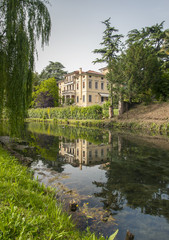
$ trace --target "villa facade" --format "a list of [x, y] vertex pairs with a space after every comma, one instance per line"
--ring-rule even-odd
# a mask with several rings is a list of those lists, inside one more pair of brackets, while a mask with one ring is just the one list
[[61, 97], [64, 98], [64, 102], [66, 102], [70, 100], [68, 99], [73, 99], [74, 104], [78, 106], [82, 106], [85, 107], [97, 104], [101, 105], [106, 101], [108, 100], [109, 95], [108, 86], [108, 82], [105, 77], [105, 72], [101, 70], [103, 72], [97, 72], [90, 70], [86, 72], [83, 72], [81, 67], [78, 71], [71, 72], [66, 75], [64, 80], [59, 81], [58, 85], [59, 87], [59, 92]]

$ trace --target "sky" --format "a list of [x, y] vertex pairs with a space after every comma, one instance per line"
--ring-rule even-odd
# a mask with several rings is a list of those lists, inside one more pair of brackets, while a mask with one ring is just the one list
[[102, 57], [98, 54], [94, 54], [93, 50], [101, 47], [100, 43], [102, 42], [103, 31], [105, 30], [105, 26], [102, 22], [111, 17], [111, 26], [119, 30], [118, 34], [122, 34], [126, 37], [128, 32], [134, 29], [140, 30], [144, 27], [149, 27], [158, 23], [159, 24], [163, 21], [165, 21], [164, 25], [164, 29], [169, 28], [169, 0], [49, 0], [51, 3], [47, 5], [51, 18], [52, 25], [51, 34], [48, 46], [45, 46], [43, 50], [40, 43], [37, 44], [38, 57], [36, 60], [35, 71], [39, 73], [48, 65], [50, 61], [62, 63], [66, 71], [71, 72], [81, 68], [85, 71], [91, 70], [98, 71], [100, 68], [105, 67], [105, 63], [99, 64], [93, 64], [92, 62], [97, 58]]

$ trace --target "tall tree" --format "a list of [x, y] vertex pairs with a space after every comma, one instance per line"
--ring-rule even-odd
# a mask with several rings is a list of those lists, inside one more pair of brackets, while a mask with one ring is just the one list
[[51, 29], [51, 21], [49, 13], [45, 4], [49, 1], [41, 0], [1, 0], [0, 5], [0, 18], [1, 16], [0, 25], [0, 77], [0, 117], [1, 119], [3, 109], [6, 108], [10, 124], [14, 127], [23, 121], [27, 107], [28, 109], [31, 94], [32, 80], [32, 75], [34, 67], [34, 55], [36, 47], [36, 41], [41, 39], [42, 47], [49, 42], [49, 38]]
[[56, 80], [57, 81], [63, 79], [64, 75], [64, 74], [68, 73], [62, 69], [66, 68], [59, 62], [54, 62], [50, 61], [49, 65], [46, 66], [41, 73], [39, 77], [40, 77], [41, 80], [52, 78], [55, 78]]
[[166, 53], [162, 52], [161, 50], [164, 45], [166, 35], [163, 29], [163, 21], [161, 24], [157, 24], [151, 27], [145, 27], [140, 30], [134, 29], [128, 33], [127, 45], [127, 49], [124, 56], [123, 60], [125, 61], [124, 68], [122, 69], [126, 84], [126, 94], [127, 98], [131, 101], [133, 100], [150, 101], [153, 97], [158, 98], [166, 99], [167, 95], [168, 88], [163, 87], [167, 85], [168, 79], [164, 77], [163, 71], [166, 69], [169, 58]]
[[93, 52], [97, 54], [101, 54], [101, 58], [97, 58], [94, 62], [94, 63], [98, 63], [102, 62], [106, 63], [108, 70], [106, 77], [109, 82], [110, 88], [111, 104], [112, 116], [109, 117], [112, 117], [113, 115], [113, 94], [116, 92], [113, 92], [113, 87], [115, 91], [115, 85], [117, 84], [117, 80], [114, 76], [114, 71], [115, 73], [117, 63], [118, 55], [121, 49], [120, 50], [121, 42], [121, 38], [124, 36], [120, 34], [117, 34], [118, 30], [116, 28], [112, 27], [111, 26], [110, 22], [110, 18], [102, 22], [105, 26], [106, 28], [104, 32], [103, 33], [103, 41], [99, 44], [104, 47], [103, 48], [97, 49], [96, 48]]

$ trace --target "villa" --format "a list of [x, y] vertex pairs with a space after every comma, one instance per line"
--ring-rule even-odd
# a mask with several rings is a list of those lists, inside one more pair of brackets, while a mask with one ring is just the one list
[[74, 71], [70, 73], [66, 74], [64, 80], [60, 80], [58, 83], [59, 89], [59, 93], [65, 103], [69, 101], [70, 99], [73, 100], [74, 104], [78, 106], [82, 106], [85, 107], [97, 104], [101, 106], [104, 102], [108, 100], [109, 95], [108, 86], [108, 82], [105, 77], [105, 68], [99, 70], [102, 72], [98, 72], [90, 70], [86, 72], [82, 71], [81, 67], [78, 71]]

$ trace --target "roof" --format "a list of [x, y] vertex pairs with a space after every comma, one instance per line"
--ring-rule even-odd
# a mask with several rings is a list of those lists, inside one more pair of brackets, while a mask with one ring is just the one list
[[64, 79], [61, 79], [56, 82], [58, 83], [64, 82]]
[[100, 93], [98, 94], [102, 97], [109, 97], [109, 93]]
[[[83, 71], [82, 70], [81, 74], [89, 74], [100, 75], [105, 76], [103, 73], [94, 71], [93, 70], [89, 70], [85, 72]], [[66, 76], [74, 74], [79, 74], [79, 70], [75, 70], [75, 71], [68, 73], [64, 76]]]
[[[65, 76], [75, 74], [79, 74], [79, 70], [75, 70], [75, 71], [65, 74]], [[82, 72], [83, 75], [85, 72]]]
[[104, 76], [104, 74], [100, 72], [92, 71], [94, 70], [90, 70], [85, 73], [93, 74], [102, 75]]

